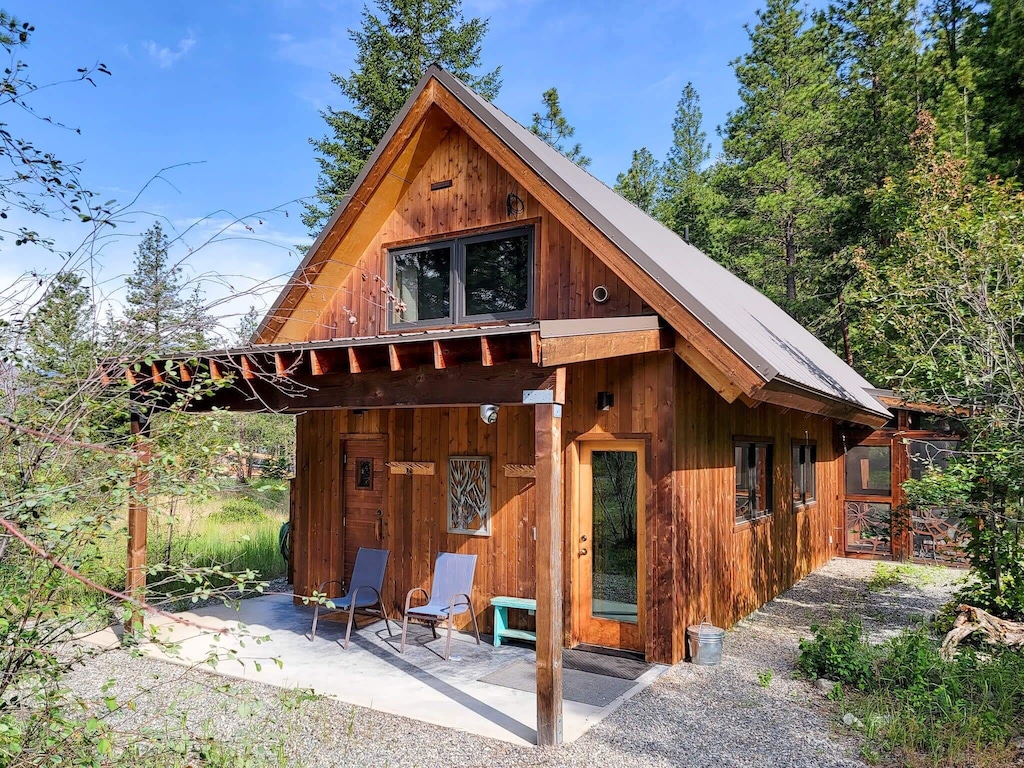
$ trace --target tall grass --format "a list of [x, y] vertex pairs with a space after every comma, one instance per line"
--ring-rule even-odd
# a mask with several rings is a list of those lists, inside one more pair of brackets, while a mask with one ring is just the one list
[[[228, 492], [203, 504], [182, 506], [172, 515], [151, 513], [147, 534], [147, 564], [155, 568], [162, 565], [201, 567], [222, 566], [226, 572], [255, 571], [257, 581], [268, 581], [286, 575], [286, 564], [280, 553], [278, 535], [281, 524], [288, 519], [277, 499], [260, 499], [266, 507], [242, 521], [220, 513], [225, 505], [237, 500], [237, 493]], [[123, 526], [97, 538], [93, 554], [83, 566], [83, 574], [111, 589], [123, 589], [126, 581], [127, 530]], [[183, 607], [187, 604], [179, 601], [192, 592], [192, 586], [177, 579], [165, 579], [158, 574], [149, 576], [151, 600], [173, 600]], [[61, 601], [73, 604], [90, 597], [88, 588], [70, 578], [60, 593]]]

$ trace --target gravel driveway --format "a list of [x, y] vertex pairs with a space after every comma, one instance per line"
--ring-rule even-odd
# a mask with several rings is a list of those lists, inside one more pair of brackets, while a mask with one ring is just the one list
[[810, 635], [809, 625], [836, 615], [859, 615], [875, 640], [904, 628], [913, 617], [933, 613], [949, 596], [952, 583], [962, 572], [930, 569], [925, 577], [875, 592], [867, 588], [875, 562], [836, 559], [743, 621], [726, 635], [723, 665], [707, 669], [681, 663], [574, 743], [561, 748], [542, 749], [518, 747], [316, 697], [226, 678], [115, 652], [94, 659], [69, 677], [69, 685], [80, 695], [102, 699], [101, 685], [116, 678], [120, 692], [134, 691], [135, 712], [116, 712], [112, 719], [127, 731], [141, 724], [182, 723], [192, 739], [218, 737], [249, 753], [265, 754], [276, 764], [319, 766], [552, 766], [808, 766], [860, 766], [855, 741], [827, 719], [821, 696], [809, 683], [792, 677], [798, 639]]

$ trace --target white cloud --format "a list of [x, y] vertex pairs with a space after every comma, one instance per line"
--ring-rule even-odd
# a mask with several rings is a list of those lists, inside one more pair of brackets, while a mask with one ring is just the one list
[[152, 60], [157, 63], [160, 68], [168, 68], [172, 66], [190, 52], [197, 42], [193, 32], [189, 31], [188, 36], [179, 40], [175, 49], [161, 45], [151, 40], [144, 44], [145, 49]]

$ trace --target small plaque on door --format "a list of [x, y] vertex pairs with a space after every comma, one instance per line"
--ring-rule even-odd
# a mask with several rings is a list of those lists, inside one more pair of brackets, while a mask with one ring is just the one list
[[356, 461], [356, 489], [371, 490], [373, 487], [373, 460], [370, 458], [358, 458]]

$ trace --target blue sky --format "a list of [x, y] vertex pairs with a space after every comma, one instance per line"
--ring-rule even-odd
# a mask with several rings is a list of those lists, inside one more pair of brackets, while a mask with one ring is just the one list
[[[354, 51], [346, 30], [357, 25], [363, 2], [320, 2], [299, 0], [69, 3], [64, 0], [16, 0], [5, 7], [37, 27], [31, 46], [23, 55], [37, 84], [65, 78], [77, 67], [103, 61], [114, 74], [97, 80], [98, 88], [76, 83], [38, 95], [37, 109], [81, 128], [81, 135], [36, 123], [12, 122], [64, 159], [83, 162], [85, 184], [118, 201], [130, 199], [162, 168], [179, 165], [146, 190], [133, 216], [102, 256], [103, 273], [112, 285], [130, 266], [135, 234], [159, 215], [177, 233], [198, 219], [212, 216], [184, 235], [184, 243], [195, 248], [236, 216], [286, 206], [291, 213], [264, 216], [252, 234], [238, 226], [190, 256], [187, 267], [194, 276], [216, 271], [231, 275], [231, 287], [207, 283], [207, 293], [217, 295], [290, 273], [299, 259], [291, 245], [307, 240], [294, 201], [312, 193], [317, 171], [308, 138], [325, 132], [319, 109], [342, 105], [328, 73], [349, 71]], [[754, 0], [625, 2], [531, 0], [464, 0], [465, 14], [489, 17], [491, 28], [483, 46], [486, 68], [502, 64], [504, 84], [496, 104], [527, 125], [544, 89], [557, 85], [564, 109], [592, 163], [591, 171], [609, 184], [628, 165], [632, 150], [645, 145], [660, 158], [669, 146], [672, 115], [683, 85], [690, 79], [701, 95], [708, 135], [717, 147], [716, 127], [737, 104], [736, 84], [729, 62], [747, 49], [743, 25], [755, 21]], [[0, 284], [6, 284], [32, 258], [7, 244], [0, 247]], [[51, 233], [64, 245], [80, 235], [73, 227], [51, 224]]]

